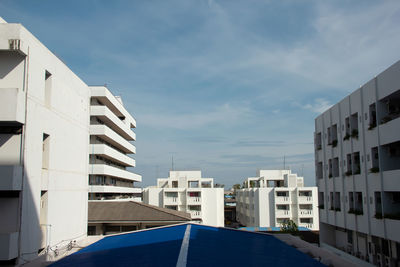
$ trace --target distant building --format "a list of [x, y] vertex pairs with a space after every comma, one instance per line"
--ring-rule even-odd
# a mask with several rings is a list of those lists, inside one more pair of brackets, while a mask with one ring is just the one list
[[90, 91], [87, 85], [27, 30], [20, 24], [7, 23], [0, 18], [0, 196], [0, 264], [22, 264], [35, 258], [49, 247], [66, 245], [69, 241], [87, 236], [87, 214], [89, 134], [89, 110]]
[[236, 222], [236, 195], [234, 190], [230, 190], [232, 191], [225, 191], [224, 194], [224, 212], [225, 222], [225, 226], [232, 227], [233, 227], [235, 222]]
[[105, 235], [151, 228], [156, 227], [187, 222], [191, 220], [190, 214], [165, 208], [158, 207], [133, 201], [89, 201], [88, 208], [88, 235]]
[[246, 226], [261, 227], [280, 227], [286, 220], [293, 220], [298, 226], [307, 228], [313, 230], [319, 230], [317, 187], [305, 187], [303, 177], [298, 177], [289, 170], [259, 170], [256, 177], [247, 178], [244, 189], [236, 190], [236, 218], [239, 223]]
[[218, 226], [224, 226], [224, 188], [214, 188], [213, 182], [213, 178], [201, 178], [201, 171], [169, 171], [169, 178], [163, 178], [157, 179], [157, 186], [145, 188], [143, 192], [143, 200], [145, 203], [175, 210], [187, 212], [191, 215], [192, 219], [207, 225]]
[[329, 246], [345, 251], [371, 263], [382, 266], [398, 266], [400, 259], [400, 126], [400, 60], [386, 70], [365, 84], [315, 119], [315, 158], [316, 182], [318, 186], [320, 206], [320, 239], [322, 245]]
[[127, 155], [136, 153], [136, 148], [130, 141], [136, 140], [136, 136], [132, 129], [136, 127], [136, 121], [125, 108], [120, 97], [115, 97], [105, 86], [91, 86], [90, 113], [90, 145], [89, 152], [90, 156], [89, 177], [89, 200], [100, 200], [121, 199], [141, 201], [141, 188], [135, 187], [135, 182], [141, 182], [142, 177], [126, 169], [135, 166], [135, 160]]

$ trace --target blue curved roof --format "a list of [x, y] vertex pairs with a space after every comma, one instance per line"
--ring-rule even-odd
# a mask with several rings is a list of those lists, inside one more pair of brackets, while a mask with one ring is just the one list
[[220, 228], [194, 224], [183, 224], [173, 226], [153, 229], [106, 237], [99, 241], [51, 265], [56, 267], [63, 266], [268, 266], [325, 266], [307, 255], [284, 243], [271, 235], [260, 233], [256, 233], [226, 228]]

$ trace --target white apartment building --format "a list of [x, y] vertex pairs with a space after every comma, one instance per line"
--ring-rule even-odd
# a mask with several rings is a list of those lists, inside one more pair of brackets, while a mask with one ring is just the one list
[[243, 225], [250, 227], [281, 227], [283, 222], [289, 220], [293, 220], [297, 226], [304, 227], [315, 231], [319, 229], [319, 225], [317, 187], [304, 187], [304, 177], [300, 177], [288, 170], [259, 170], [256, 177], [247, 178], [245, 182], [245, 188], [236, 191], [236, 219]]
[[192, 219], [207, 225], [222, 227], [224, 226], [224, 188], [214, 188], [213, 178], [201, 178], [201, 171], [169, 171], [169, 178], [161, 178], [157, 179], [157, 186], [152, 187], [148, 187], [143, 190], [143, 201], [148, 204], [180, 211], [186, 212], [190, 214]]
[[315, 152], [316, 180], [319, 192], [320, 218], [320, 241], [322, 245], [334, 247], [354, 255], [371, 263], [382, 266], [399, 266], [400, 256], [400, 60], [393, 65], [316, 118], [315, 123]]
[[89, 107], [90, 91], [86, 84], [27, 30], [22, 25], [7, 23], [0, 18], [0, 264], [23, 264], [35, 258], [47, 247], [63, 246], [71, 240], [86, 236], [87, 222], [89, 124]]
[[136, 140], [136, 136], [132, 129], [136, 127], [136, 121], [125, 108], [120, 97], [116, 97], [104, 86], [90, 86], [91, 95], [90, 104], [90, 144], [89, 151], [90, 155], [89, 159], [90, 163], [89, 168], [89, 200], [104, 200], [119, 199], [141, 201], [141, 188], [135, 187], [135, 182], [141, 182], [142, 177], [130, 171], [128, 167], [133, 168], [135, 165], [135, 160], [127, 155], [136, 153], [136, 147], [130, 142]]

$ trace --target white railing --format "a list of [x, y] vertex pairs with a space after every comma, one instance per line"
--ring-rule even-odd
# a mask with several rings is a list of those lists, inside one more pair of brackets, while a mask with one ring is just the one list
[[302, 203], [307, 202], [312, 202], [313, 199], [312, 196], [299, 196], [298, 199], [299, 202], [304, 202]]
[[188, 197], [187, 199], [187, 203], [199, 203], [201, 202], [201, 198], [199, 197]]
[[178, 198], [176, 197], [165, 197], [165, 202], [170, 203], [177, 203], [178, 202]]
[[286, 196], [276, 196], [275, 201], [276, 199], [276, 203], [286, 203], [290, 202], [290, 197]]
[[194, 211], [193, 210], [189, 211], [189, 212], [192, 218], [196, 218], [201, 217], [201, 211]]
[[276, 215], [277, 217], [282, 216], [286, 216], [284, 217], [289, 216], [291, 215], [291, 211], [289, 210], [276, 210]]
[[312, 215], [313, 214], [312, 210], [300, 210], [299, 214], [300, 213], [302, 215]]
[[313, 224], [309, 223], [299, 223], [300, 228], [301, 227], [305, 227], [311, 229], [313, 228]]

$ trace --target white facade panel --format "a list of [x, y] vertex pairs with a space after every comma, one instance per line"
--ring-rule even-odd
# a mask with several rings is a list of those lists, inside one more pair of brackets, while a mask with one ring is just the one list
[[[400, 206], [397, 200], [400, 196], [400, 183], [398, 178], [400, 174], [400, 61], [396, 63], [322, 114], [315, 119], [315, 136], [320, 138], [315, 138], [316, 177], [320, 198], [321, 242], [336, 247], [377, 265], [384, 265], [388, 262], [399, 262], [400, 258], [396, 251], [400, 246], [400, 239], [396, 232], [397, 224], [400, 220]], [[328, 140], [331, 135], [338, 135], [334, 146], [329, 144]], [[339, 238], [335, 230], [347, 234], [347, 239]], [[331, 130], [336, 122], [339, 126], [337, 132]], [[340, 162], [337, 168], [331, 164], [335, 161]], [[336, 236], [336, 240], [327, 237], [332, 234]], [[332, 175], [332, 169], [336, 170], [337, 175]], [[395, 252], [387, 247], [396, 247]], [[320, 146], [320, 142], [328, 144]]]

